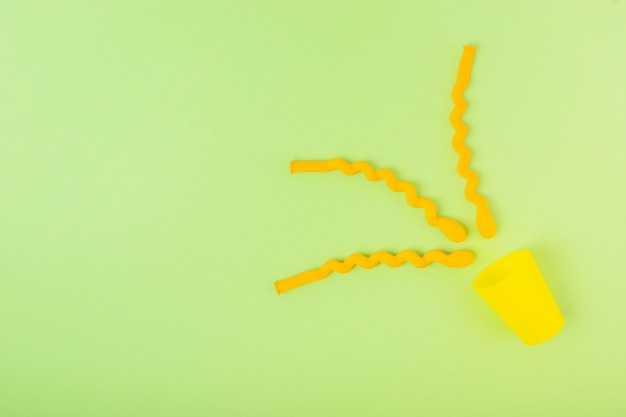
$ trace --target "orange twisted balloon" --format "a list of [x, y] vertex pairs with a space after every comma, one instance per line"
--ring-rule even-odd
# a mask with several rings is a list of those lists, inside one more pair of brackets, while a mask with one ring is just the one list
[[427, 252], [422, 256], [411, 250], [404, 250], [395, 255], [382, 251], [377, 252], [370, 256], [366, 256], [361, 254], [352, 254], [344, 261], [330, 260], [324, 263], [320, 268], [304, 272], [286, 279], [274, 283], [276, 291], [279, 294], [314, 281], [326, 278], [331, 272], [335, 272], [343, 274], [348, 272], [358, 265], [362, 268], [367, 269], [371, 269], [382, 263], [392, 267], [397, 267], [407, 262], [418, 268], [423, 268], [434, 262], [450, 267], [463, 267], [469, 265], [473, 260], [474, 256], [472, 252], [465, 250], [457, 251], [447, 254], [437, 250]]
[[431, 200], [424, 198], [418, 196], [414, 187], [411, 183], [404, 181], [399, 181], [390, 169], [374, 169], [366, 162], [362, 161], [356, 162], [351, 164], [341, 159], [334, 159], [325, 161], [291, 161], [290, 168], [290, 173], [313, 172], [327, 172], [338, 170], [344, 174], [351, 176], [356, 174], [362, 172], [366, 179], [373, 182], [384, 180], [388, 188], [395, 192], [403, 192], [409, 205], [416, 208], [423, 208], [426, 220], [431, 225], [439, 229], [451, 240], [455, 242], [462, 242], [466, 237], [466, 231], [459, 223], [452, 219], [438, 215], [434, 204]]
[[467, 126], [461, 121], [461, 117], [466, 108], [466, 103], [463, 98], [462, 94], [467, 86], [468, 82], [474, 55], [476, 48], [471, 46], [464, 46], [464, 51], [458, 69], [456, 81], [452, 91], [452, 99], [454, 103], [454, 107], [450, 115], [450, 123], [456, 129], [452, 141], [452, 146], [459, 156], [459, 160], [457, 166], [458, 173], [467, 181], [465, 189], [465, 195], [468, 200], [476, 206], [476, 221], [479, 233], [485, 238], [489, 238], [493, 237], [496, 231], [496, 227], [489, 210], [487, 202], [483, 197], [476, 193], [478, 178], [476, 174], [468, 168], [471, 155], [470, 151], [463, 143], [467, 133]]

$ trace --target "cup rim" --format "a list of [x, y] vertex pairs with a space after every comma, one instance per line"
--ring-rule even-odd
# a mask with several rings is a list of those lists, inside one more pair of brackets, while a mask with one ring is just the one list
[[519, 265], [528, 264], [529, 260], [534, 265], [534, 260], [530, 251], [526, 249], [522, 249], [510, 253], [493, 262], [480, 272], [471, 285], [473, 289], [478, 290], [493, 286], [503, 281], [515, 273], [519, 271]]

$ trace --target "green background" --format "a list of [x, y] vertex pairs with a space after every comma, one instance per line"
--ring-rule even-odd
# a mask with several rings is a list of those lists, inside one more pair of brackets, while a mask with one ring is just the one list
[[[551, 416], [623, 416], [626, 411], [626, 268], [624, 250], [626, 199], [626, 1], [390, 1], [375, 2], [297, 1], [232, 2], [80, 1], [1, 2], [0, 11], [0, 416]], [[473, 277], [492, 260], [519, 248], [531, 249], [565, 317], [565, 327], [554, 339], [535, 347], [525, 347], [470, 288]], [[388, 167], [436, 202], [441, 214], [461, 220], [471, 232], [466, 243], [452, 244], [387, 187], [337, 173], [288, 175], [289, 159], [326, 159], [336, 157], [367, 161], [378, 167]], [[477, 260], [465, 269], [399, 267], [352, 271], [276, 296], [272, 282], [357, 252], [470, 248]], [[464, 43], [478, 47], [466, 99], [467, 143], [474, 153], [471, 165], [480, 175], [479, 191], [489, 200], [499, 230], [494, 240], [481, 240], [473, 224], [473, 208], [463, 197], [464, 182], [455, 173], [456, 156], [451, 149], [450, 94]]]

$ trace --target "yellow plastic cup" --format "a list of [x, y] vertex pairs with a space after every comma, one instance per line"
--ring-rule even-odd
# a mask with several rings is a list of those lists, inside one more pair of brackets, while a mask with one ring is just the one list
[[563, 326], [564, 320], [529, 250], [520, 250], [511, 253], [494, 262], [481, 272], [475, 279], [472, 286], [487, 303], [522, 341], [525, 345], [535, 345], [543, 342], [554, 336]]

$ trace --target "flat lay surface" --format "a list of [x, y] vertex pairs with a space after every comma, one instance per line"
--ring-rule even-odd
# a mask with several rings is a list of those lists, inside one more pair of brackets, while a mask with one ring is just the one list
[[[0, 3], [0, 416], [258, 416], [381, 416], [534, 417], [623, 416], [626, 411], [626, 283], [624, 179], [626, 172], [626, 1], [502, 1], [317, 1], [63, 2], [4, 2]], [[518, 249], [530, 249], [566, 322], [556, 337], [536, 346], [524, 346], [471, 287], [473, 279], [491, 262]], [[435, 263], [425, 268], [381, 266], [336, 274], [277, 296], [272, 283], [356, 253], [403, 252], [472, 250], [476, 260], [466, 268], [451, 268]], [[479, 192], [487, 200], [497, 228], [495, 238], [483, 239], [476, 230], [475, 207], [463, 197], [465, 182], [455, 170], [458, 156], [452, 148], [451, 93], [464, 44], [476, 47], [463, 117]], [[436, 205], [439, 215], [459, 221], [467, 231], [467, 240], [456, 244], [425, 221], [423, 209], [412, 207], [383, 183], [336, 172], [289, 174], [290, 160], [311, 161], [335, 158], [389, 169]]]

